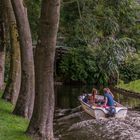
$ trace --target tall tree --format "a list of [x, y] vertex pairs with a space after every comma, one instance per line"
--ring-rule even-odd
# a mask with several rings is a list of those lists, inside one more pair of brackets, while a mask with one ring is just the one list
[[0, 10], [1, 8], [0, 13], [0, 89], [3, 89], [4, 81], [4, 72], [5, 58], [5, 30], [4, 22], [4, 18], [3, 14], [4, 16], [3, 10], [4, 12], [3, 4], [2, 0], [0, 0]]
[[20, 81], [21, 77], [20, 72], [21, 68], [20, 70], [20, 47], [18, 39], [18, 33], [17, 28], [16, 21], [14, 13], [11, 2], [11, 0], [7, 0], [5, 1], [4, 2], [5, 7], [5, 11], [7, 14], [8, 19], [10, 34], [11, 51], [11, 55], [10, 70], [10, 74], [4, 93], [2, 97], [2, 98], [7, 100], [13, 103], [14, 104], [16, 103], [19, 92], [20, 86]]
[[53, 138], [53, 123], [54, 103], [54, 81], [53, 77], [54, 67], [54, 60], [55, 52], [56, 40], [58, 28], [59, 21], [60, 5], [60, 0], [42, 0], [41, 9], [40, 26], [38, 44], [35, 53], [35, 86], [36, 84], [35, 91], [35, 104], [32, 118], [31, 119], [27, 132], [30, 135], [38, 139], [47, 140], [52, 140]]
[[30, 29], [28, 20], [27, 9], [23, 3], [23, 1], [21, 0], [11, 0], [13, 7], [17, 23], [19, 34], [20, 43], [21, 57], [21, 86], [18, 99], [14, 110], [13, 112], [14, 114], [29, 118], [31, 117], [33, 108], [34, 96], [34, 65], [33, 54], [32, 41]]
[[4, 22], [0, 21], [0, 89], [3, 89], [4, 83], [4, 70], [5, 56], [5, 47], [3, 46], [5, 46], [3, 41], [4, 29], [3, 23]]

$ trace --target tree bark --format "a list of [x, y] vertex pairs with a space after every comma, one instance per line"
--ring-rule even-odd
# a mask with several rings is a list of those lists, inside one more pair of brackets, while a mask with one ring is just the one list
[[5, 41], [6, 43], [5, 38], [5, 29], [4, 22], [4, 18], [3, 14], [4, 16], [3, 10], [4, 12], [3, 7], [3, 5], [2, 0], [0, 0], [0, 9], [1, 7], [0, 14], [0, 90], [3, 90], [4, 84], [4, 74], [5, 60]]
[[5, 2], [4, 0], [5, 9], [6, 9], [5, 11], [7, 14], [9, 26], [10, 32], [10, 36], [11, 50], [11, 54], [10, 71], [9, 78], [3, 95], [2, 98], [9, 101], [14, 104], [16, 103], [18, 96], [20, 87], [21, 75], [21, 70], [20, 53], [20, 47], [18, 39], [18, 33], [17, 28], [16, 21], [14, 13], [11, 2], [11, 0], [6, 0]]
[[[1, 37], [0, 38], [0, 90], [3, 90], [4, 86], [4, 73], [5, 59], [5, 49], [4, 45], [1, 41], [2, 41]], [[3, 27], [1, 23], [0, 24], [0, 29], [1, 27], [0, 32], [0, 36], [1, 36], [1, 30]]]
[[52, 140], [54, 139], [53, 130], [53, 123], [54, 103], [54, 81], [53, 77], [54, 69], [54, 60], [55, 52], [56, 40], [58, 28], [59, 21], [60, 5], [60, 0], [42, 0], [41, 13], [40, 22], [40, 26], [38, 44], [35, 53], [35, 86], [36, 84], [35, 91], [35, 104], [32, 118], [31, 119], [27, 132], [27, 134], [31, 136], [36, 140]]
[[29, 118], [31, 117], [33, 108], [34, 98], [34, 64], [33, 55], [32, 40], [31, 35], [28, 18], [26, 6], [25, 8], [22, 0], [11, 0], [17, 23], [17, 27], [18, 27], [20, 43], [21, 57], [21, 86], [18, 99], [14, 110], [13, 112], [14, 114]]

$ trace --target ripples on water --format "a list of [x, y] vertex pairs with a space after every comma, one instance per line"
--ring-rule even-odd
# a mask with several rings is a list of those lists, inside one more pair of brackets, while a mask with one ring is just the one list
[[[113, 92], [115, 96], [115, 100], [126, 106], [130, 108], [135, 108], [135, 110], [129, 110], [127, 116], [125, 120], [115, 119], [115, 118], [100, 120], [96, 120], [91, 117], [84, 112], [79, 109], [80, 110], [74, 109], [60, 109], [56, 111], [55, 116], [54, 126], [55, 132], [55, 136], [59, 138], [59, 140], [140, 140], [140, 111], [136, 111], [136, 109], [140, 109], [140, 99], [136, 98], [129, 97], [129, 96]], [[59, 87], [58, 85], [55, 92], [56, 96], [56, 107], [61, 108], [73, 108], [80, 104], [77, 99], [77, 97], [82, 93], [83, 87], [60, 86]], [[88, 92], [89, 92], [93, 89], [90, 86]], [[84, 89], [88, 89], [87, 87]]]
[[57, 114], [65, 115], [56, 119], [55, 120], [55, 126], [54, 124], [55, 129], [55, 133], [56, 137], [59, 137], [59, 140], [104, 140], [102, 139], [109, 140], [140, 140], [140, 112], [138, 111], [128, 111], [128, 113], [126, 119], [124, 120], [114, 118], [98, 120], [94, 119], [85, 113], [86, 112], [81, 111], [73, 113], [67, 110], [66, 112], [68, 113], [66, 116], [65, 113], [65, 111], [60, 110], [56, 112], [58, 113]]

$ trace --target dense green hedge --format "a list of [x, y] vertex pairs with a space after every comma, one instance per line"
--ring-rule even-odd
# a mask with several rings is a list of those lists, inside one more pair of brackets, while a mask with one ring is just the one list
[[128, 83], [128, 82], [140, 79], [140, 57], [138, 54], [137, 57], [132, 57], [134, 58], [130, 59], [122, 64], [120, 67], [120, 79], [124, 80], [123, 81]]

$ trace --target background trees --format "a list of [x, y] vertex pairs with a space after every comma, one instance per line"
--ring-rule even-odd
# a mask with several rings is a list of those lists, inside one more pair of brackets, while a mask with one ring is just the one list
[[[69, 74], [69, 79], [74, 80], [82, 81], [91, 82], [90, 76], [91, 74], [86, 68], [94, 67], [92, 78], [95, 84], [97, 80], [101, 84], [107, 84], [112, 81], [112, 80], [116, 82], [119, 75], [119, 67], [121, 63], [127, 60], [127, 56], [133, 56], [129, 54], [136, 53], [139, 49], [139, 35], [140, 25], [137, 21], [139, 18], [138, 14], [140, 9], [138, 4], [135, 0], [117, 1], [111, 1], [113, 0], [105, 1], [100, 0], [98, 1], [88, 1], [85, 0], [81, 1], [75, 1], [69, 5], [73, 5], [73, 9], [74, 17], [71, 18], [71, 14], [66, 14], [70, 11], [65, 12], [65, 7], [68, 7], [68, 3], [64, 3], [62, 9], [62, 13], [61, 22], [60, 33], [62, 32], [64, 33], [66, 46], [71, 46], [76, 48], [72, 55], [71, 51], [67, 59], [72, 63], [73, 70], [69, 66], [66, 61], [68, 61], [63, 59], [60, 68], [61, 73], [62, 71], [62, 77], [67, 80]], [[76, 51], [77, 47], [82, 47], [82, 45], [85, 49], [90, 48], [91, 52], [88, 54], [90, 57], [90, 53], [93, 53], [92, 58], [93, 63], [88, 63], [88, 67], [81, 67], [81, 65], [84, 65], [85, 61], [88, 61], [87, 54], [83, 50], [83, 53]], [[81, 58], [81, 54], [84, 58], [85, 57], [84, 61], [77, 61], [77, 58]], [[66, 30], [67, 26], [73, 29], [69, 32]], [[69, 23], [73, 22], [74, 21], [74, 25], [69, 26]], [[83, 76], [79, 77], [79, 73], [83, 72]], [[76, 55], [76, 60], [73, 59], [75, 53]], [[79, 14], [75, 13], [79, 12]]]

